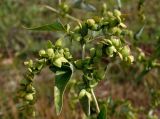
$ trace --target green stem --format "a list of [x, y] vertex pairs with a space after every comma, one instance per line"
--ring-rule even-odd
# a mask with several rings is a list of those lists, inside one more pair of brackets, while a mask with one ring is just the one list
[[101, 112], [100, 111], [99, 107], [98, 102], [94, 93], [93, 89], [91, 87], [91, 93], [93, 100], [95, 104], [97, 113]]
[[82, 47], [82, 60], [84, 60], [85, 56], [85, 44], [83, 44]]
[[[74, 21], [75, 21], [79, 23], [80, 21], [80, 20], [68, 14], [66, 14], [65, 17]], [[47, 5], [43, 6], [50, 10], [56, 13], [56, 14], [60, 14], [60, 12], [54, 8]]]
[[[100, 111], [99, 107], [98, 102], [94, 93], [93, 89], [91, 87], [91, 93], [93, 100], [95, 104], [97, 113], [101, 112]], [[82, 44], [82, 61], [85, 57], [85, 44]]]
[[61, 5], [61, 0], [58, 0], [58, 4]]
[[117, 0], [118, 7], [120, 10], [122, 6], [121, 1], [122, 0]]

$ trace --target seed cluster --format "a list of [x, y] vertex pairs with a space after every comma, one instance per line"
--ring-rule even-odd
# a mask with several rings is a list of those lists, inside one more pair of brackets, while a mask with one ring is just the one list
[[49, 48], [46, 50], [40, 50], [39, 53], [39, 58], [35, 61], [34, 62], [31, 60], [24, 62], [28, 69], [26, 75], [25, 74], [24, 79], [21, 80], [20, 85], [18, 96], [22, 99], [22, 104], [21, 102], [20, 108], [22, 109], [26, 108], [26, 109], [35, 103], [36, 99], [36, 91], [33, 85], [33, 80], [35, 75], [40, 73], [41, 70], [46, 66], [54, 66], [58, 68], [62, 68], [61, 67], [63, 63], [67, 63], [72, 57], [70, 53], [68, 48], [62, 48], [62, 45], [61, 40], [57, 40], [57, 43], [56, 41], [55, 45], [50, 44], [50, 48]]

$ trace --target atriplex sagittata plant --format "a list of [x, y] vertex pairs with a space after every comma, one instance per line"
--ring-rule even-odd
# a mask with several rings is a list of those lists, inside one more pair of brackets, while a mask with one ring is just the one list
[[[60, 31], [65, 34], [61, 37], [53, 44], [49, 40], [48, 45], [48, 49], [43, 49], [39, 51], [39, 56], [35, 61], [30, 60], [23, 63], [27, 66], [27, 72], [24, 78], [20, 83], [19, 96], [21, 99], [21, 104], [19, 107], [30, 112], [35, 116], [35, 112], [33, 106], [36, 101], [36, 90], [33, 85], [33, 80], [35, 75], [39, 74], [44, 67], [48, 67], [51, 71], [55, 73], [54, 88], [54, 102], [56, 111], [58, 116], [60, 114], [63, 106], [63, 96], [67, 85], [70, 80], [72, 80], [72, 76], [76, 70], [80, 70], [82, 72], [82, 76], [75, 81], [79, 82], [77, 84], [78, 93], [77, 91], [79, 102], [81, 103], [84, 113], [89, 117], [91, 113], [91, 106], [95, 108], [97, 114], [97, 118], [102, 119], [106, 118], [104, 113], [105, 107], [100, 110], [99, 103], [94, 93], [94, 89], [100, 81], [104, 79], [107, 67], [110, 62], [118, 58], [123, 62], [130, 66], [134, 62], [134, 58], [130, 50], [130, 47], [126, 41], [126, 36], [132, 35], [132, 32], [128, 30], [126, 25], [124, 23], [123, 17], [120, 11], [116, 9], [112, 11], [107, 10], [106, 4], [102, 5], [101, 15], [84, 20], [83, 21], [72, 16], [68, 15], [69, 7], [65, 3], [59, 3], [60, 8], [57, 10], [48, 6], [45, 6], [49, 9], [60, 15], [70, 19], [77, 23], [77, 25], [73, 27], [68, 24], [64, 25], [59, 21], [55, 21], [54, 23], [34, 28], [29, 28], [30, 30], [47, 31]], [[81, 47], [81, 58], [75, 56], [70, 52], [70, 48], [65, 48], [63, 42], [68, 39], [72, 43], [73, 41], [78, 43]], [[127, 119], [131, 119], [129, 116]]]

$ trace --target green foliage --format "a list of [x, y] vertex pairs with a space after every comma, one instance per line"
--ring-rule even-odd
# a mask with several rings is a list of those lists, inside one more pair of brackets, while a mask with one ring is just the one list
[[[55, 74], [54, 93], [54, 103], [57, 115], [60, 115], [63, 105], [63, 96], [68, 83], [70, 83], [70, 79], [72, 78], [72, 74], [76, 75], [76, 71], [80, 71], [81, 75], [75, 80], [76, 87], [73, 88], [73, 91], [80, 103], [84, 112], [88, 118], [92, 118], [103, 119], [109, 118], [138, 119], [138, 113], [144, 113], [148, 119], [157, 118], [157, 117], [152, 115], [150, 111], [151, 109], [156, 110], [157, 107], [159, 107], [159, 91], [151, 91], [151, 104], [148, 110], [142, 110], [138, 108], [134, 108], [130, 102], [126, 100], [114, 100], [109, 97], [105, 103], [101, 104], [97, 98], [94, 93], [94, 89], [101, 81], [105, 79], [108, 66], [117, 60], [119, 65], [122, 65], [122, 69], [125, 70], [126, 67], [133, 68], [132, 74], [133, 76], [140, 64], [140, 66], [142, 69], [139, 73], [135, 81], [138, 85], [142, 81], [143, 77], [153, 69], [157, 68], [160, 66], [155, 56], [150, 57], [146, 56], [142, 49], [137, 47], [137, 43], [142, 37], [142, 33], [144, 30], [144, 26], [140, 28], [137, 33], [133, 36], [133, 32], [129, 30], [127, 26], [124, 21], [124, 17], [120, 10], [114, 9], [113, 11], [108, 10], [107, 5], [104, 3], [99, 11], [91, 4], [84, 0], [80, 1], [79, 0], [72, 4], [73, 8], [68, 3], [59, 2], [58, 9], [53, 8], [49, 6], [46, 7], [60, 16], [60, 17], [69, 19], [75, 22], [73, 24], [69, 22], [65, 25], [58, 21], [56, 21], [51, 24], [44, 25], [37, 27], [31, 28], [27, 28], [28, 30], [47, 31], [61, 31], [63, 32], [62, 36], [58, 38], [54, 44], [50, 41], [48, 43], [48, 48], [45, 50], [43, 49], [39, 51], [39, 56], [35, 61], [30, 60], [24, 63], [27, 67], [27, 72], [24, 79], [20, 83], [20, 88], [18, 93], [23, 103], [18, 108], [26, 110], [32, 109], [33, 116], [35, 116], [35, 113], [32, 107], [36, 102], [36, 90], [33, 85], [33, 79], [35, 75], [39, 74], [44, 67], [48, 66], [51, 71]], [[80, 9], [82, 8], [90, 12], [97, 11], [96, 16], [91, 16], [88, 18], [80, 19], [72, 16], [71, 12], [75, 7]], [[75, 55], [72, 51], [72, 46], [65, 47], [67, 41], [71, 44], [75, 42], [81, 47], [81, 58]], [[139, 1], [140, 6], [138, 9], [142, 16], [144, 16], [142, 8], [144, 1]], [[119, 9], [122, 7], [121, 1], [117, 0], [118, 6]], [[75, 51], [77, 54], [79, 53], [75, 47]], [[149, 85], [146, 80], [145, 85], [147, 86]], [[144, 22], [145, 18], [143, 17], [142, 21]]]
[[65, 29], [61, 22], [55, 21], [57, 22], [55, 22], [51, 24], [44, 25], [39, 27], [29, 28], [25, 28], [29, 30], [43, 31], [64, 31]]
[[[54, 93], [55, 105], [58, 116], [59, 115], [62, 109], [63, 102], [63, 98], [64, 92], [68, 82], [69, 82], [69, 81], [71, 77], [73, 72], [73, 68], [72, 64], [67, 64], [65, 67], [65, 65], [56, 71], [56, 73], [54, 70], [56, 77], [55, 75], [55, 80]], [[50, 69], [56, 68], [51, 66], [50, 65]]]

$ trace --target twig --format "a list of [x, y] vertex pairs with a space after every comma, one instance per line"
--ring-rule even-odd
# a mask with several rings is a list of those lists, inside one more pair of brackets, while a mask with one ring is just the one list
[[[56, 13], [56, 14], [60, 14], [60, 11], [59, 11], [54, 8], [47, 5], [45, 5], [43, 6], [50, 10]], [[77, 22], [78, 22], [82, 21], [68, 14], [66, 14], [65, 17]]]
[[61, 3], [61, 0], [58, 0], [58, 4], [61, 5], [62, 1]]
[[99, 107], [98, 102], [94, 93], [93, 89], [91, 87], [91, 93], [93, 100], [95, 104], [97, 113], [101, 112], [100, 111]]

